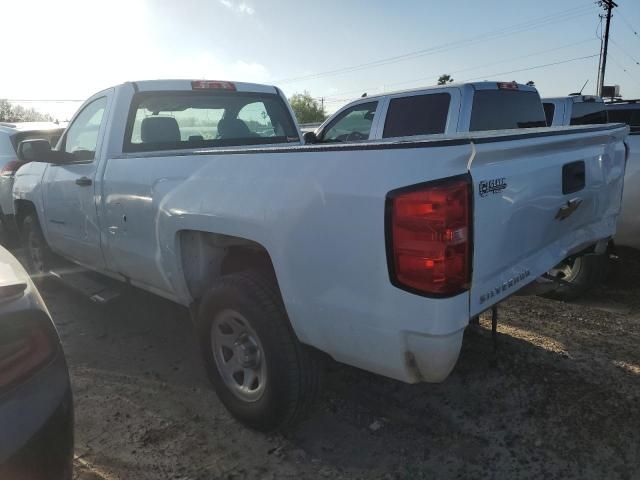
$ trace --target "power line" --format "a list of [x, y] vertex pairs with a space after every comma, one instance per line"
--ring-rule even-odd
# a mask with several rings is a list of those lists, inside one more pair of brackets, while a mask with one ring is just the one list
[[636, 37], [636, 38], [640, 39], [640, 36], [633, 25], [622, 15], [619, 12], [618, 16], [628, 27]]
[[474, 43], [496, 39], [540, 27], [544, 25], [557, 23], [572, 19], [589, 14], [593, 11], [593, 7], [589, 6], [562, 10], [561, 12], [520, 23], [472, 37], [436, 46], [407, 53], [347, 67], [290, 78], [281, 79], [273, 83], [281, 84], [290, 83], [297, 81], [313, 79], [345, 73], [348, 73], [368, 68], [381, 66], [401, 61], [413, 59], [437, 53], [441, 53], [452, 49], [459, 48], [469, 43]]
[[628, 71], [626, 67], [625, 67], [614, 58], [614, 57], [610, 55], [610, 59], [625, 73], [637, 84], [640, 85], [640, 81], [636, 78]]
[[473, 78], [462, 80], [465, 82], [492, 77], [496, 76], [522, 72], [552, 66], [568, 63], [576, 61], [598, 57], [598, 54], [594, 54], [592, 55], [572, 58], [550, 63], [514, 70], [496, 73], [491, 74]]
[[[571, 58], [554, 62], [519, 69], [488, 74], [483, 75], [478, 77], [470, 78], [462, 80], [461, 82], [468, 82], [491, 77], [495, 77], [501, 75], [516, 73], [554, 66], [582, 60], [594, 58], [600, 56], [597, 54], [593, 54], [591, 55]], [[332, 103], [337, 103], [341, 100], [330, 101], [325, 99], [325, 102]], [[354, 99], [353, 97], [349, 99], [342, 99], [346, 102]]]
[[[594, 41], [593, 37], [561, 46], [534, 52], [491, 63], [475, 66], [449, 72], [450, 74], [455, 75], [459, 73], [475, 70], [490, 66], [497, 65], [527, 58], [564, 49]], [[410, 80], [392, 83], [384, 85], [392, 87], [399, 85], [403, 85], [420, 82], [429, 79], [434, 78], [439, 73], [434, 73], [428, 76], [424, 76]], [[366, 91], [373, 91], [378, 89], [380, 87], [372, 87], [346, 92], [342, 92], [329, 96], [325, 97], [325, 99], [331, 99], [352, 93]]]
[[610, 39], [611, 43], [612, 43], [623, 53], [633, 61], [635, 65], [640, 65], [640, 62], [618, 43], [612, 39]]

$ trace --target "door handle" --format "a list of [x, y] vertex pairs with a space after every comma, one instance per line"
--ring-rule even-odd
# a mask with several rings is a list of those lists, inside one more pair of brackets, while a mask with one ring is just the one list
[[81, 177], [77, 179], [76, 178], [75, 182], [77, 185], [82, 186], [88, 186], [92, 185], [92, 181], [90, 178], [86, 177]]

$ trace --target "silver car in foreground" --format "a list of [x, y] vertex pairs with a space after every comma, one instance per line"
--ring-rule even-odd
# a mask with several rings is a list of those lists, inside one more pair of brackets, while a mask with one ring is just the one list
[[0, 480], [70, 480], [72, 476], [73, 446], [73, 405], [67, 366], [56, 330], [46, 307], [37, 289], [19, 262], [4, 248], [0, 247]]

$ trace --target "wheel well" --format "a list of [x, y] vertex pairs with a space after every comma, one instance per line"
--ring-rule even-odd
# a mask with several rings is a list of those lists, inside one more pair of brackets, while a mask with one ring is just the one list
[[206, 232], [189, 230], [180, 232], [179, 241], [183, 271], [186, 284], [192, 298], [196, 300], [200, 299], [212, 283], [222, 275], [249, 270], [256, 270], [277, 283], [275, 272], [271, 259], [266, 249], [261, 244], [244, 238]]
[[30, 214], [35, 214], [37, 215], [35, 207], [33, 203], [29, 201], [25, 200], [15, 200], [15, 220], [18, 230], [21, 230], [24, 219]]

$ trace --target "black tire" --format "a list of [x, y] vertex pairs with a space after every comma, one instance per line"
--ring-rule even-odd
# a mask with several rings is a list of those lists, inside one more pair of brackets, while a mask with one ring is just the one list
[[[322, 358], [320, 354], [299, 342], [290, 324], [281, 298], [274, 283], [254, 272], [241, 272], [222, 277], [205, 295], [199, 309], [197, 319], [197, 333], [207, 373], [219, 398], [233, 416], [248, 427], [262, 431], [269, 431], [285, 429], [303, 419], [308, 413], [315, 402], [321, 387], [323, 372]], [[235, 377], [230, 379], [228, 368], [218, 366], [218, 362], [231, 364], [231, 360], [217, 360], [225, 353], [230, 357], [246, 359], [242, 354], [236, 357], [240, 335], [234, 342], [233, 350], [219, 345], [214, 339], [215, 331], [229, 314], [233, 312], [241, 316], [241, 324], [247, 323], [252, 335], [257, 335], [260, 362], [264, 361], [266, 370], [262, 387], [257, 381], [254, 392], [263, 389], [258, 396], [250, 401], [240, 397], [235, 382], [240, 383]], [[230, 339], [236, 332], [226, 332]]]
[[12, 247], [12, 243], [10, 237], [9, 231], [6, 225], [5, 217], [0, 212], [0, 245], [8, 249]]
[[24, 262], [28, 271], [34, 280], [41, 281], [46, 278], [52, 266], [54, 256], [48, 246], [41, 229], [37, 216], [34, 214], [29, 214], [24, 219], [22, 225], [21, 234], [22, 244], [24, 248]]
[[610, 267], [608, 254], [600, 255], [585, 255], [577, 258], [569, 264], [565, 263], [558, 266], [561, 269], [565, 269], [566, 273], [563, 275], [557, 275], [561, 282], [557, 284], [555, 289], [545, 293], [541, 296], [552, 299], [566, 301], [573, 301], [582, 297], [605, 280]]

